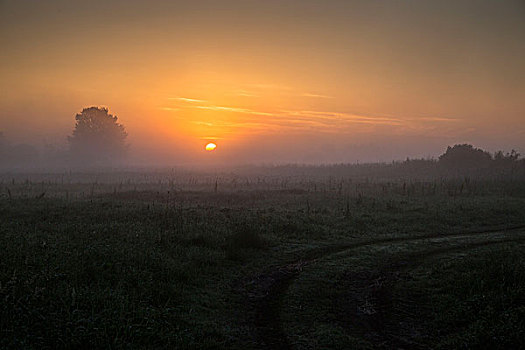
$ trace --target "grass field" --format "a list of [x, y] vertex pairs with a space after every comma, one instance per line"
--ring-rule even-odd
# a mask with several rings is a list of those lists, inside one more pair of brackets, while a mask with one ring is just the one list
[[319, 179], [253, 176], [249, 177], [122, 175], [118, 177], [40, 174], [31, 177], [3, 175], [0, 192], [0, 299], [0, 348], [283, 348], [524, 348], [525, 330], [525, 181], [518, 179], [442, 179], [423, 181], [396, 179]]

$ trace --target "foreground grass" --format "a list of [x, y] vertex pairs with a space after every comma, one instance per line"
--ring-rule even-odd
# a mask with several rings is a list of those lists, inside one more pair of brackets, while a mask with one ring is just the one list
[[290, 288], [282, 303], [283, 328], [295, 348], [345, 348], [349, 346], [359, 349], [391, 348], [436, 349], [462, 348], [467, 349], [516, 349], [524, 347], [525, 325], [524, 291], [525, 231], [474, 236], [443, 240], [433, 239], [425, 242], [414, 240], [385, 247], [381, 245], [361, 248], [330, 256], [307, 267]]
[[[523, 224], [525, 198], [493, 194], [456, 196], [432, 195], [408, 196], [404, 193], [384, 195], [361, 195], [353, 197], [335, 192], [310, 192], [297, 190], [239, 191], [220, 193], [201, 191], [182, 191], [171, 197], [140, 189], [132, 192], [103, 194], [82, 199], [16, 197], [0, 199], [0, 244], [3, 253], [0, 260], [1, 334], [0, 347], [11, 348], [100, 347], [178, 348], [205, 347], [258, 347], [256, 324], [251, 323], [254, 312], [242, 292], [246, 279], [272, 267], [297, 260], [303, 251], [336, 243], [436, 233], [449, 233]], [[447, 322], [456, 316], [439, 311], [427, 317], [430, 322]], [[319, 338], [336, 334], [338, 329], [331, 327], [317, 327]], [[448, 273], [436, 272], [436, 281], [444, 280]], [[512, 263], [501, 264], [503, 269], [512, 269]], [[442, 296], [443, 310], [447, 310], [446, 297]], [[459, 296], [449, 292], [451, 301]], [[515, 317], [517, 308], [508, 310]], [[317, 282], [309, 287], [319, 289]]]

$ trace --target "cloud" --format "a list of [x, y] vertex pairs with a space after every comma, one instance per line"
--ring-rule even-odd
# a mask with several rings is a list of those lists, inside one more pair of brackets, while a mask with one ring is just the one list
[[300, 95], [304, 97], [316, 98], [331, 99], [335, 98], [334, 97], [325, 95], [309, 93], [304, 93]]
[[221, 137], [217, 137], [203, 136], [198, 137], [203, 140], [207, 140], [211, 141], [222, 140], [225, 138]]
[[398, 125], [402, 124], [402, 120], [398, 118], [387, 117], [379, 116], [372, 116], [362, 115], [350, 113], [346, 113], [327, 111], [319, 111], [301, 110], [297, 111], [291, 110], [287, 110], [283, 113], [287, 114], [302, 118], [307, 118], [328, 121], [331, 123], [350, 122], [356, 123], [377, 124]]
[[418, 117], [416, 118], [412, 118], [408, 120], [410, 120], [432, 121], [451, 122], [458, 122], [462, 120], [457, 118], [441, 117]]
[[[370, 124], [375, 124], [398, 125], [402, 124], [402, 120], [397, 118], [369, 116], [328, 111], [317, 111], [285, 110], [278, 112], [269, 112], [261, 111], [245, 108], [210, 105], [199, 105], [186, 108], [192, 108], [216, 111], [222, 111], [267, 117], [263, 122], [273, 124], [277, 123], [281, 124], [286, 121], [296, 124], [301, 122], [306, 123], [311, 123], [315, 122], [319, 125], [331, 125], [343, 122]], [[294, 118], [288, 118], [292, 116]]]
[[219, 125], [217, 124], [219, 123], [214, 123], [201, 121], [193, 121], [194, 124], [207, 126], [211, 127]]
[[[230, 129], [243, 129], [243, 132], [254, 133], [274, 132], [287, 130], [323, 132], [328, 133], [336, 133], [362, 131], [373, 131], [375, 127], [391, 127], [391, 131], [396, 133], [432, 130], [444, 123], [454, 123], [460, 121], [460, 119], [445, 117], [402, 117], [386, 115], [373, 115], [325, 110], [291, 110], [263, 111], [241, 107], [213, 105], [206, 104], [204, 100], [177, 97], [173, 99], [191, 103], [179, 107], [186, 109], [195, 109], [244, 114], [243, 120], [232, 122], [228, 120], [221, 120], [221, 114], [215, 116], [213, 122], [198, 120], [191, 121], [192, 123], [209, 127], [218, 127]], [[162, 109], [175, 111], [180, 108], [163, 107]], [[322, 95], [306, 94], [317, 97], [330, 98]]]
[[196, 99], [180, 97], [170, 97], [167, 99], [172, 100], [177, 100], [185, 102], [196, 103], [202, 103], [207, 102], [204, 100]]
[[225, 111], [238, 113], [249, 114], [268, 116], [272, 116], [273, 114], [271, 113], [259, 111], [243, 108], [232, 107], [218, 106], [211, 105], [209, 106], [194, 106], [194, 108], [209, 110], [220, 111]]
[[258, 97], [260, 96], [250, 91], [244, 90], [240, 90], [231, 94], [235, 96], [250, 97]]

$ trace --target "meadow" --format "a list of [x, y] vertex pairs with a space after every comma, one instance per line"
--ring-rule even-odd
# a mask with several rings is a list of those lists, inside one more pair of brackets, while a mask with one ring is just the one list
[[403, 174], [363, 166], [350, 169], [285, 167], [278, 170], [246, 169], [241, 172], [201, 173], [180, 170], [37, 173], [2, 173], [0, 177], [0, 348], [300, 348], [411, 348], [524, 348], [525, 332], [525, 181], [522, 173], [503, 176], [431, 176], [426, 168], [419, 174], [405, 168]]

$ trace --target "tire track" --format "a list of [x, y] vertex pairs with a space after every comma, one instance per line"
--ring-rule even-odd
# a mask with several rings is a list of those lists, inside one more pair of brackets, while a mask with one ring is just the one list
[[[453, 246], [426, 249], [409, 253], [403, 253], [403, 256], [388, 261], [382, 265], [378, 272], [365, 275], [361, 273], [350, 273], [345, 278], [351, 282], [351, 298], [344, 298], [347, 304], [341, 314], [344, 318], [352, 320], [352, 326], [354, 333], [356, 327], [361, 328], [365, 336], [380, 344], [380, 348], [393, 349], [427, 349], [429, 345], [416, 343], [410, 335], [416, 327], [408, 322], [417, 318], [414, 313], [409, 310], [411, 305], [407, 305], [406, 300], [394, 299], [391, 292], [392, 286], [402, 280], [402, 275], [418, 267], [430, 258], [444, 254], [455, 252], [462, 252], [478, 248], [508, 243], [520, 243], [525, 242], [525, 237], [516, 237], [464, 244], [457, 244]], [[395, 312], [402, 315], [403, 327], [397, 318], [397, 322], [391, 316], [396, 316]], [[341, 326], [348, 328], [349, 323], [341, 322]], [[403, 307], [395, 308], [394, 301]], [[366, 304], [367, 311], [359, 306]]]
[[[262, 347], [268, 349], [291, 349], [286, 335], [281, 328], [280, 311], [282, 297], [286, 292], [293, 281], [301, 272], [304, 266], [314, 263], [318, 259], [348, 250], [363, 247], [391, 243], [397, 243], [410, 242], [427, 239], [447, 238], [451, 239], [493, 233], [506, 233], [524, 229], [525, 225], [517, 225], [509, 227], [448, 234], [430, 234], [405, 237], [393, 237], [349, 243], [337, 244], [307, 250], [300, 253], [301, 257], [293, 262], [270, 270], [255, 277], [245, 284], [244, 290], [251, 290], [246, 293], [249, 303], [255, 310], [255, 317], [253, 321], [258, 334], [258, 344]], [[247, 284], [252, 288], [246, 288]]]

